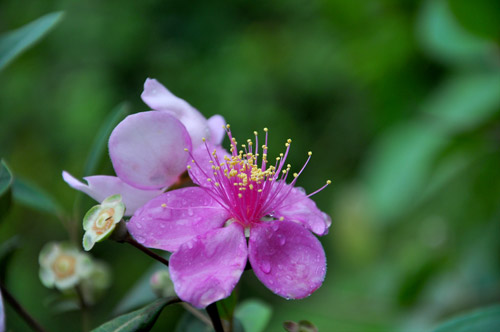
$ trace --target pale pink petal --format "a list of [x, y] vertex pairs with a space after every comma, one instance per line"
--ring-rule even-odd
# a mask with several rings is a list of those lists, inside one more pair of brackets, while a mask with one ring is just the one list
[[170, 258], [170, 272], [176, 293], [182, 300], [190, 303], [196, 307], [203, 308], [212, 303], [229, 296], [239, 280], [247, 262], [247, 245], [242, 227], [235, 222], [226, 227], [213, 230], [197, 237], [181, 246]]
[[176, 181], [180, 175], [184, 172], [189, 155], [185, 152], [184, 148], [191, 148], [191, 141], [185, 128], [177, 119], [165, 112], [157, 112], [152, 111], [129, 115], [113, 130], [109, 142], [109, 152], [116, 173], [122, 180], [135, 187], [142, 189], [157, 189], [167, 187]]
[[318, 239], [304, 227], [296, 223], [284, 220], [286, 221], [275, 221], [257, 224], [251, 229], [249, 244], [249, 259], [255, 273], [261, 282], [275, 293], [286, 298], [299, 299], [308, 296], [321, 286], [326, 272], [326, 260], [324, 251]]
[[218, 145], [222, 143], [223, 139], [226, 134], [225, 129], [226, 122], [224, 118], [220, 115], [214, 115], [208, 119], [208, 125], [210, 129], [211, 134], [210, 137], [210, 143], [214, 145]]
[[[189, 170], [189, 174], [194, 183], [206, 187], [212, 187], [213, 183], [217, 181], [214, 179], [214, 170], [211, 167], [217, 165], [217, 162], [212, 154], [215, 148], [217, 157], [220, 163], [224, 163], [224, 156], [229, 156], [229, 153], [221, 146], [212, 146], [207, 143], [208, 147], [204, 145], [198, 147], [193, 151], [193, 155], [195, 162], [190, 161], [189, 164], [191, 167]], [[211, 178], [215, 180], [210, 183], [206, 178]]]
[[192, 140], [193, 146], [202, 145], [202, 137], [209, 139], [211, 133], [206, 118], [197, 110], [184, 100], [176, 96], [155, 79], [147, 78], [144, 84], [144, 90], [141, 97], [146, 104], [154, 110], [169, 112], [171, 114], [181, 121], [186, 128]]
[[131, 235], [140, 243], [147, 247], [156, 248], [170, 251], [174, 251], [178, 249], [180, 245], [198, 235], [222, 226], [229, 217], [228, 212], [224, 209], [205, 192], [202, 188], [196, 187], [188, 187], [165, 193], [153, 199], [138, 210], [127, 224], [127, 227]]
[[273, 216], [277, 218], [282, 217], [287, 220], [296, 222], [301, 224], [313, 232], [319, 235], [326, 235], [331, 224], [331, 218], [325, 213], [318, 209], [315, 202], [311, 199], [307, 197], [303, 189], [296, 187], [290, 190], [290, 185], [282, 191], [289, 193], [279, 206], [279, 207], [274, 210]]
[[100, 203], [106, 198], [112, 195], [119, 194], [122, 196], [122, 201], [126, 207], [125, 215], [130, 216], [140, 207], [153, 198], [163, 193], [163, 190], [144, 190], [133, 187], [122, 181], [118, 177], [99, 175], [86, 177], [83, 179], [87, 181], [88, 185], [81, 182], [65, 171], [63, 171], [62, 175], [65, 182], [70, 186], [75, 189], [83, 192]]
[[5, 316], [3, 306], [3, 304], [2, 295], [0, 291], [0, 332], [4, 332], [5, 330]]

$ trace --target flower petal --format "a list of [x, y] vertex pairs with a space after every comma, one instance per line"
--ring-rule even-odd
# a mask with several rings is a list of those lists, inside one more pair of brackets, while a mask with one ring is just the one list
[[2, 296], [1, 291], [0, 292], [0, 332], [4, 332], [5, 330], [5, 316], [4, 312]]
[[210, 138], [210, 143], [214, 145], [218, 145], [221, 144], [226, 133], [224, 127], [225, 129], [226, 122], [224, 118], [220, 115], [214, 115], [208, 119], [208, 125], [211, 133]]
[[171, 115], [165, 112], [155, 112], [151, 111], [129, 115], [113, 130], [109, 140], [109, 152], [116, 173], [120, 179], [133, 186], [142, 189], [157, 189], [166, 187], [174, 183], [185, 170], [188, 155], [183, 149], [191, 147], [191, 141], [184, 125]]
[[163, 190], [144, 190], [133, 187], [124, 182], [117, 177], [111, 176], [106, 176], [102, 175], [85, 177], [84, 179], [89, 183], [87, 185], [81, 182], [65, 171], [62, 174], [65, 182], [70, 186], [75, 189], [83, 192], [99, 202], [102, 202], [105, 198], [115, 194], [119, 194], [122, 196], [122, 200], [126, 208], [125, 215], [130, 216], [140, 207], [153, 198], [163, 193]]
[[302, 226], [296, 223], [287, 220], [256, 224], [251, 230], [249, 242], [249, 259], [255, 273], [262, 283], [275, 293], [286, 298], [299, 299], [308, 296], [321, 286], [326, 272], [326, 260], [324, 251], [318, 239]]
[[212, 166], [217, 164], [215, 163], [211, 163], [213, 157], [212, 153], [215, 148], [219, 162], [224, 162], [224, 156], [229, 156], [229, 154], [221, 145], [214, 147], [207, 143], [208, 147], [208, 152], [206, 146], [204, 145], [198, 147], [192, 152], [195, 162], [195, 163], [190, 162], [189, 165], [191, 166], [188, 171], [190, 176], [194, 183], [204, 187], [212, 187], [212, 185], [207, 181], [207, 177], [213, 178], [213, 172]]
[[199, 236], [181, 246], [170, 258], [170, 272], [176, 293], [182, 300], [190, 303], [196, 307], [203, 308], [212, 303], [230, 295], [244, 270], [247, 259], [247, 248], [243, 228], [238, 223], [232, 223], [228, 227], [216, 229]]
[[229, 217], [228, 212], [224, 209], [201, 188], [195, 187], [189, 187], [168, 192], [150, 201], [137, 211], [127, 224], [127, 227], [130, 233], [137, 241], [146, 246], [170, 251], [174, 251], [178, 249], [180, 245], [196, 236], [218, 227], [221, 227]]
[[192, 140], [194, 146], [199, 146], [202, 142], [202, 137], [210, 138], [210, 130], [206, 118], [197, 110], [184, 100], [176, 96], [155, 79], [147, 78], [144, 84], [144, 90], [141, 97], [146, 104], [153, 110], [164, 111], [168, 112], [180, 121], [186, 128]]
[[[318, 235], [326, 235], [331, 224], [331, 218], [325, 213], [318, 209], [314, 201], [307, 197], [303, 189], [295, 186], [289, 193], [277, 209], [275, 209], [273, 216], [277, 218], [282, 217], [286, 220], [297, 222]], [[289, 186], [283, 190], [288, 191]]]

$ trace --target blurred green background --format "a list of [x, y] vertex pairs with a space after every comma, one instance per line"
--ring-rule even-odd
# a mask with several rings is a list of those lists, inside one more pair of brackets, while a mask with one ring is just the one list
[[[324, 285], [308, 299], [289, 302], [272, 294], [248, 271], [240, 282], [240, 298], [258, 297], [274, 307], [269, 331], [280, 331], [283, 320], [311, 320], [323, 331], [424, 331], [456, 313], [497, 302], [500, 298], [500, 24], [500, 1], [435, 0], [423, 1], [400, 0], [220, 1], [135, 1], [3, 0], [0, 4], [0, 32], [10, 31], [53, 11], [65, 10], [63, 21], [41, 41], [0, 73], [0, 156], [6, 159], [13, 173], [49, 193], [71, 216], [76, 193], [61, 180], [62, 169], [81, 178], [92, 141], [107, 115], [119, 102], [129, 101], [132, 112], [148, 110], [139, 97], [146, 77], [156, 78], [177, 95], [185, 99], [205, 115], [223, 114], [240, 140], [267, 126], [270, 130], [270, 155], [279, 153], [285, 138], [294, 139], [289, 162], [298, 169], [311, 149], [315, 154], [298, 183], [310, 193], [330, 179], [334, 184], [314, 197], [319, 207], [333, 217], [330, 233], [321, 239], [327, 253], [328, 271]], [[80, 320], [79, 312], [56, 314], [47, 304], [56, 292], [43, 287], [38, 278], [38, 253], [45, 242], [69, 238], [56, 216], [16, 203], [0, 227], [0, 243], [18, 233], [22, 244], [10, 263], [5, 284], [49, 331], [66, 331]], [[109, 241], [97, 245], [91, 254], [111, 264], [115, 279], [105, 298], [92, 309], [92, 327], [110, 318], [110, 312], [151, 263], [151, 259], [129, 247]], [[154, 331], [171, 331], [184, 310], [176, 306], [165, 308]], [[27, 326], [8, 307], [7, 318], [11, 331], [25, 331]], [[109, 174], [114, 171], [105, 155], [96, 174]], [[95, 203], [85, 197], [83, 212]]]

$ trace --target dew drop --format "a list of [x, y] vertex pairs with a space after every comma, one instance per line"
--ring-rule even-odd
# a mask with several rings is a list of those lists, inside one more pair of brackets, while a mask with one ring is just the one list
[[188, 208], [187, 211], [188, 216], [193, 216], [194, 214], [193, 210], [190, 208]]
[[263, 261], [260, 265], [261, 270], [265, 273], [270, 273], [271, 269], [271, 265], [269, 261], [265, 260], [266, 261]]

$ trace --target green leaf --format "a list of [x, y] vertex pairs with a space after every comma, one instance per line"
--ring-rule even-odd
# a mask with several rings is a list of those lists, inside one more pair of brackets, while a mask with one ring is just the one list
[[369, 161], [366, 166], [366, 181], [369, 197], [374, 209], [375, 215], [382, 222], [395, 221], [399, 215], [415, 204], [415, 197], [418, 197], [430, 175], [434, 163], [438, 155], [447, 144], [446, 137], [432, 127], [425, 123], [409, 122], [400, 125], [387, 132], [376, 145]]
[[16, 178], [13, 184], [13, 196], [15, 201], [30, 207], [36, 210], [44, 212], [53, 214], [57, 216], [61, 215], [63, 210], [60, 206], [50, 195], [40, 188], [23, 179], [16, 177]]
[[163, 308], [167, 305], [175, 303], [180, 300], [176, 297], [172, 297], [168, 298], [163, 298], [155, 301], [147, 306], [127, 314], [122, 315], [112, 320], [105, 323], [92, 331], [95, 332], [119, 332], [148, 331], [152, 328]]
[[495, 306], [478, 309], [477, 311], [456, 317], [440, 325], [431, 332], [473, 332], [496, 331], [500, 331], [500, 304]]
[[250, 299], [244, 301], [236, 308], [234, 316], [241, 322], [246, 332], [259, 332], [264, 331], [270, 320], [272, 315], [272, 308], [267, 304], [259, 300], [255, 299]]
[[447, 0], [453, 13], [457, 19], [465, 28], [473, 33], [484, 37], [498, 40], [500, 36], [500, 30], [498, 27], [498, 19], [500, 16], [500, 1], [482, 0], [476, 0], [472, 1], [468, 0]]
[[0, 280], [5, 280], [6, 274], [10, 260], [18, 248], [20, 248], [20, 241], [18, 236], [13, 236], [15, 237], [10, 238], [2, 243], [0, 245]]
[[157, 298], [152, 289], [150, 285], [150, 280], [152, 276], [156, 271], [166, 269], [165, 265], [161, 263], [154, 263], [142, 276], [135, 284], [127, 293], [118, 304], [113, 311], [114, 315], [122, 313], [133, 309], [152, 301]]
[[96, 136], [84, 167], [84, 176], [88, 176], [94, 174], [99, 163], [105, 153], [107, 145], [108, 140], [111, 133], [114, 128], [126, 115], [130, 113], [130, 106], [127, 102], [123, 102], [114, 108], [108, 116], [103, 122]]
[[10, 170], [3, 159], [0, 162], [0, 220], [6, 215], [10, 207], [11, 201], [11, 187], [13, 180], [12, 174]]
[[33, 45], [52, 29], [61, 19], [63, 15], [63, 12], [55, 12], [43, 16], [32, 22], [18, 29], [6, 33], [0, 36], [0, 70], [2, 69], [10, 62], [28, 48]]
[[461, 74], [453, 77], [443, 84], [429, 99], [423, 106], [423, 111], [432, 116], [432, 120], [436, 121], [443, 129], [448, 130], [457, 131], [474, 128], [489, 119], [500, 110], [500, 71], [496, 70], [474, 74], [470, 73]]
[[175, 332], [212, 332], [215, 330], [210, 326], [209, 326], [188, 312], [185, 312], [184, 314], [178, 323], [176, 327]]
[[495, 44], [487, 40], [482, 39], [470, 33], [460, 26], [450, 9], [446, 0], [429, 0], [424, 3], [419, 16], [417, 28], [418, 38], [424, 50], [432, 56], [448, 64], [457, 65], [477, 65], [485, 62], [494, 63], [497, 51]]

